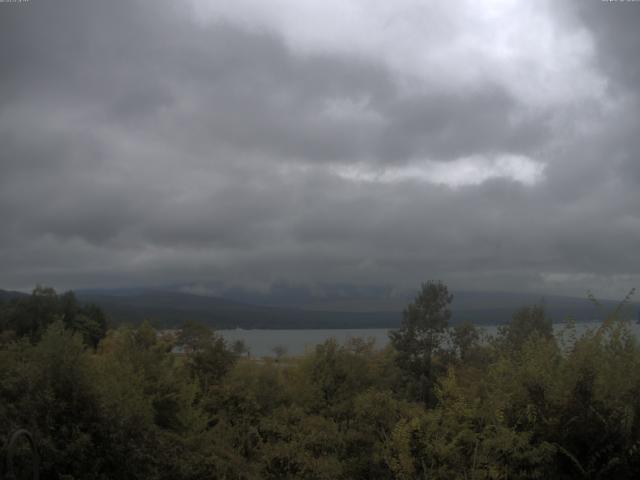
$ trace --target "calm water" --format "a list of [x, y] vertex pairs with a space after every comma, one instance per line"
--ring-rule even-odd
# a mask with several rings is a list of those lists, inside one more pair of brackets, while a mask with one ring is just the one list
[[[389, 342], [388, 335], [389, 329], [326, 329], [304, 330], [297, 329], [291, 330], [270, 330], [254, 329], [250, 330], [236, 329], [234, 330], [221, 330], [217, 331], [230, 343], [239, 340], [243, 340], [249, 348], [252, 356], [273, 356], [273, 348], [278, 347], [284, 347], [288, 355], [299, 355], [332, 337], [342, 343], [351, 338], [373, 338], [380, 349]], [[576, 328], [578, 334], [583, 333], [586, 329], [596, 327], [598, 323], [579, 323]], [[483, 326], [485, 333], [492, 335], [496, 333], [498, 326]], [[635, 334], [640, 338], [640, 324], [629, 324]], [[554, 328], [558, 331], [563, 328], [564, 324], [555, 324]]]

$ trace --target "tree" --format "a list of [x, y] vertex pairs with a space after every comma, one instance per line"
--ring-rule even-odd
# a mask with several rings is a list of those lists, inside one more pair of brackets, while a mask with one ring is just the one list
[[515, 312], [510, 323], [499, 328], [498, 332], [499, 336], [506, 345], [506, 347], [515, 350], [519, 350], [528, 339], [533, 336], [539, 336], [548, 339], [553, 338], [553, 329], [552, 322], [547, 316], [543, 305], [534, 305], [521, 308]]
[[433, 355], [442, 343], [443, 334], [448, 327], [448, 322], [451, 317], [451, 311], [449, 307], [453, 299], [453, 295], [449, 293], [447, 286], [441, 282], [430, 281], [422, 284], [421, 289], [414, 301], [407, 306], [403, 313], [403, 319], [399, 330], [390, 332], [390, 340], [397, 353], [396, 361], [399, 367], [413, 380], [414, 392], [418, 398], [428, 404], [433, 398]]
[[96, 305], [81, 305], [71, 291], [58, 295], [53, 288], [38, 285], [33, 291], [31, 295], [12, 299], [0, 308], [0, 342], [2, 338], [9, 339], [13, 338], [28, 337], [33, 343], [37, 343], [46, 329], [57, 320], [62, 321], [65, 327], [74, 332], [80, 333], [85, 343], [94, 349], [106, 333], [108, 325], [106, 317], [102, 310]]
[[211, 344], [214, 340], [214, 333], [207, 325], [192, 321], [185, 321], [182, 326], [180, 333], [177, 339], [177, 345], [182, 346], [187, 353], [193, 352], [202, 349]]
[[187, 365], [192, 374], [199, 382], [203, 391], [207, 391], [210, 386], [220, 380], [233, 366], [237, 359], [237, 357], [232, 351], [227, 348], [226, 343], [222, 337], [214, 334], [210, 343], [203, 346], [197, 350], [193, 351], [187, 355]]
[[240, 339], [234, 341], [231, 347], [231, 349], [236, 356], [240, 357], [246, 353], [248, 358], [249, 356], [250, 358], [250, 350], [245, 341]]
[[79, 309], [73, 325], [71, 325], [72, 329], [82, 334], [84, 341], [93, 348], [97, 347], [99, 343], [106, 335], [108, 327], [108, 323], [104, 313], [96, 304], [88, 304]]
[[287, 354], [287, 350], [286, 346], [281, 345], [277, 345], [272, 348], [272, 351], [275, 357], [276, 361], [277, 362], [278, 362]]
[[480, 339], [480, 330], [471, 323], [469, 322], [464, 322], [464, 323], [457, 325], [452, 329], [451, 338], [452, 346], [459, 357], [460, 360], [465, 361], [473, 349], [478, 346]]

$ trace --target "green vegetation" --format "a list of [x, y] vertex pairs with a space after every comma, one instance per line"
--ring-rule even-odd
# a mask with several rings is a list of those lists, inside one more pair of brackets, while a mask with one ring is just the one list
[[[403, 323], [386, 349], [378, 350], [371, 341], [355, 339], [342, 346], [331, 339], [303, 357], [293, 358], [280, 351], [276, 358], [258, 360], [246, 355], [245, 345], [228, 346], [217, 334], [197, 323], [186, 323], [179, 336], [159, 335], [150, 324], [108, 330], [99, 308], [79, 306], [72, 295], [38, 287], [31, 296], [0, 301], [0, 443], [14, 428], [27, 428], [36, 436], [42, 459], [42, 479], [428, 479], [635, 478], [640, 472], [640, 344], [615, 312], [598, 328], [578, 336], [571, 322], [556, 336], [542, 306], [520, 309], [495, 337], [487, 338], [470, 323], [448, 328], [452, 298], [442, 283], [427, 283], [404, 313]], [[182, 354], [172, 353], [178, 344]]]

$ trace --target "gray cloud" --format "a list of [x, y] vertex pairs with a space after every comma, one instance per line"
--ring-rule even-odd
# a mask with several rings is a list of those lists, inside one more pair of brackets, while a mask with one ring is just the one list
[[[392, 63], [347, 49], [297, 49], [277, 27], [258, 29], [227, 18], [203, 22], [169, 2], [32, 1], [26, 4], [0, 4], [0, 42], [11, 47], [0, 50], [0, 143], [0, 213], [4, 223], [0, 234], [1, 288], [28, 288], [40, 281], [62, 287], [223, 282], [347, 282], [412, 286], [425, 278], [441, 277], [460, 287], [483, 289], [550, 290], [568, 294], [601, 288], [613, 296], [640, 277], [640, 255], [634, 248], [640, 238], [638, 144], [636, 35], [631, 20], [640, 10], [632, 2], [623, 8], [597, 1], [571, 9], [550, 8], [548, 13], [558, 32], [581, 32], [593, 42], [593, 58], [583, 66], [586, 76], [600, 75], [608, 82], [606, 92], [567, 99], [557, 96], [550, 78], [548, 101], [532, 101], [515, 79], [540, 73], [535, 70], [502, 76], [490, 70], [464, 85], [438, 70], [415, 79]], [[513, 154], [545, 166], [542, 178], [525, 186], [506, 171], [502, 177], [456, 185], [405, 176], [391, 181], [338, 175], [335, 168], [370, 168], [380, 172], [437, 165], [459, 170], [459, 159], [499, 159]], [[452, 65], [450, 71], [465, 71], [465, 65]]]
[[590, 29], [596, 40], [596, 47], [598, 51], [597, 62], [608, 74], [613, 83], [612, 88], [618, 88], [622, 84], [632, 89], [636, 89], [640, 80], [640, 66], [636, 60], [638, 48], [640, 47], [640, 37], [637, 32], [637, 26], [640, 19], [640, 10], [631, 2], [576, 2], [571, 2], [573, 13]]

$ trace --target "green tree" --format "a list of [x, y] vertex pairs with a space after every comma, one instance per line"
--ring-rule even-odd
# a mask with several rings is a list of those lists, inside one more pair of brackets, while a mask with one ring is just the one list
[[465, 361], [475, 348], [479, 346], [481, 335], [481, 331], [470, 322], [464, 322], [464, 323], [454, 326], [451, 333], [451, 341], [454, 351], [461, 361]]
[[534, 305], [521, 308], [514, 313], [510, 323], [499, 328], [498, 333], [499, 340], [503, 342], [507, 348], [518, 351], [531, 336], [538, 336], [548, 339], [553, 338], [553, 329], [552, 322], [547, 316], [543, 305]]
[[275, 357], [276, 362], [278, 362], [284, 358], [287, 354], [287, 350], [286, 346], [282, 345], [277, 345], [272, 348], [272, 351]]
[[269, 479], [290, 479], [331, 480], [343, 478], [343, 472], [344, 466], [339, 457], [343, 444], [338, 426], [334, 420], [318, 415], [307, 414], [299, 407], [288, 408], [276, 410], [273, 415], [266, 418], [261, 422], [260, 429], [261, 435], [266, 441], [262, 448], [262, 478]]
[[71, 291], [58, 295], [53, 288], [38, 285], [29, 296], [12, 299], [5, 304], [0, 306], [0, 329], [2, 333], [1, 338], [16, 338], [26, 337], [36, 344], [51, 323], [61, 320], [65, 327], [72, 331], [80, 333], [85, 343], [94, 348], [105, 335], [107, 330], [107, 319], [101, 309], [95, 305], [81, 305]]
[[239, 339], [235, 341], [234, 341], [231, 347], [231, 350], [239, 357], [244, 355], [245, 353], [249, 358], [250, 354], [250, 350], [245, 341], [240, 339]]
[[209, 343], [204, 345], [200, 348], [188, 354], [188, 359], [187, 364], [194, 377], [200, 382], [202, 389], [206, 391], [210, 385], [219, 381], [232, 367], [237, 359], [236, 354], [227, 348], [226, 343], [222, 337], [214, 335]]
[[453, 295], [449, 293], [447, 286], [441, 282], [430, 281], [423, 284], [419, 293], [413, 302], [409, 304], [403, 313], [403, 318], [400, 329], [390, 333], [391, 342], [397, 353], [397, 362], [399, 367], [413, 380], [414, 394], [421, 400], [429, 405], [434, 398], [432, 394], [434, 382], [433, 361], [434, 352], [439, 348], [442, 342], [444, 333], [448, 327], [448, 322], [451, 317], [450, 305], [453, 299]]
[[108, 329], [108, 324], [107, 319], [103, 311], [97, 305], [89, 304], [79, 308], [71, 328], [81, 334], [86, 344], [94, 348], [96, 348], [101, 340], [105, 337]]
[[196, 322], [189, 321], [184, 323], [180, 334], [177, 340], [177, 344], [182, 346], [187, 356], [187, 366], [193, 377], [197, 379], [203, 391], [207, 390], [211, 385], [219, 381], [232, 367], [237, 359], [237, 354], [228, 348], [224, 339], [207, 326]]
[[205, 325], [194, 321], [187, 321], [182, 324], [176, 343], [184, 349], [187, 353], [196, 351], [203, 348], [211, 343], [214, 338], [214, 333], [212, 329]]

